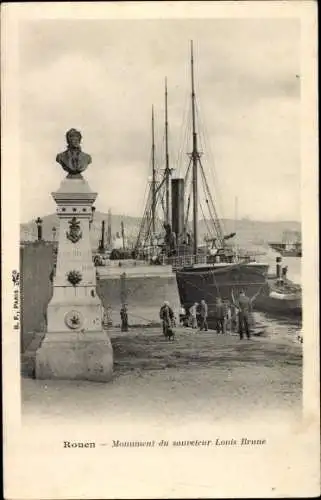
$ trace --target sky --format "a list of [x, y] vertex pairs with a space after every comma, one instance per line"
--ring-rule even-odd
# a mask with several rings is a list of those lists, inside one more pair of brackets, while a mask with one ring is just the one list
[[95, 209], [105, 212], [110, 208], [113, 213], [141, 216], [144, 208], [144, 195], [150, 174], [151, 128], [151, 108], [155, 108], [156, 149], [157, 165], [163, 168], [164, 106], [164, 78], [168, 80], [169, 144], [170, 162], [177, 175], [187, 168], [190, 146], [183, 142], [186, 113], [190, 96], [190, 39], [194, 42], [195, 77], [199, 115], [207, 137], [204, 158], [210, 186], [214, 193], [220, 216], [234, 217], [236, 196], [238, 209], [237, 216], [260, 220], [300, 220], [300, 25], [297, 19], [270, 19], [138, 20], [46, 20], [22, 21], [19, 27], [19, 114], [21, 185], [21, 221], [26, 222], [38, 216], [55, 212], [55, 204], [50, 193], [56, 190], [64, 176], [62, 168], [55, 160], [57, 153], [65, 150], [65, 132], [72, 127], [79, 129], [83, 134], [82, 149], [94, 160], [84, 174], [92, 189], [98, 193]]

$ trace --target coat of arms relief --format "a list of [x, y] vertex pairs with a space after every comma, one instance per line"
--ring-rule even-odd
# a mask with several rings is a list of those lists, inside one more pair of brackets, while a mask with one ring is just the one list
[[77, 221], [76, 217], [73, 217], [69, 223], [70, 226], [69, 231], [66, 232], [66, 236], [68, 240], [69, 240], [73, 243], [77, 243], [82, 237], [82, 232], [80, 227], [80, 223], [81, 222]]

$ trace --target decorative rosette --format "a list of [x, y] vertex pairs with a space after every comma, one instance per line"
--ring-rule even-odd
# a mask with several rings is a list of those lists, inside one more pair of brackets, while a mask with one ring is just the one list
[[76, 270], [72, 270], [67, 273], [67, 280], [74, 286], [75, 286], [80, 283], [82, 279], [82, 274], [78, 271]]

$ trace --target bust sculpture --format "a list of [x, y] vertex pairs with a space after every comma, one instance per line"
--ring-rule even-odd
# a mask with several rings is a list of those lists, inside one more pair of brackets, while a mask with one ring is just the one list
[[68, 174], [68, 177], [81, 177], [81, 173], [85, 170], [92, 161], [91, 156], [81, 151], [80, 143], [82, 138], [81, 133], [77, 130], [73, 128], [66, 132], [67, 150], [57, 155], [56, 160]]

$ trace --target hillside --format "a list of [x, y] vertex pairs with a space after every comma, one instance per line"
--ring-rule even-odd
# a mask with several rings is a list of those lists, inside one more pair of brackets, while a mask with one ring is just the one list
[[[266, 221], [260, 221], [245, 219], [237, 220], [227, 219], [222, 220], [226, 233], [234, 232], [236, 229], [238, 242], [241, 245], [252, 244], [263, 245], [269, 241], [280, 241], [282, 238], [282, 233], [287, 230], [301, 231], [301, 224], [296, 221], [280, 221], [276, 222]], [[116, 236], [116, 232], [120, 232], [121, 221], [123, 220], [126, 234], [130, 240], [135, 240], [140, 226], [141, 219], [136, 217], [124, 216], [114, 214], [111, 216], [112, 224], [112, 234]], [[101, 224], [102, 220], [106, 220], [106, 230], [108, 214], [100, 212], [95, 212], [91, 233], [92, 243], [94, 247], [98, 245], [98, 242], [101, 236]], [[46, 240], [52, 240], [53, 236], [52, 227], [57, 228], [57, 232], [56, 239], [58, 235], [59, 221], [56, 214], [52, 214], [43, 217], [43, 238]], [[21, 224], [20, 229], [21, 240], [26, 241], [35, 240], [37, 237], [37, 228], [34, 220], [27, 223]], [[201, 240], [205, 236], [209, 222], [201, 220], [199, 224], [199, 232]]]

